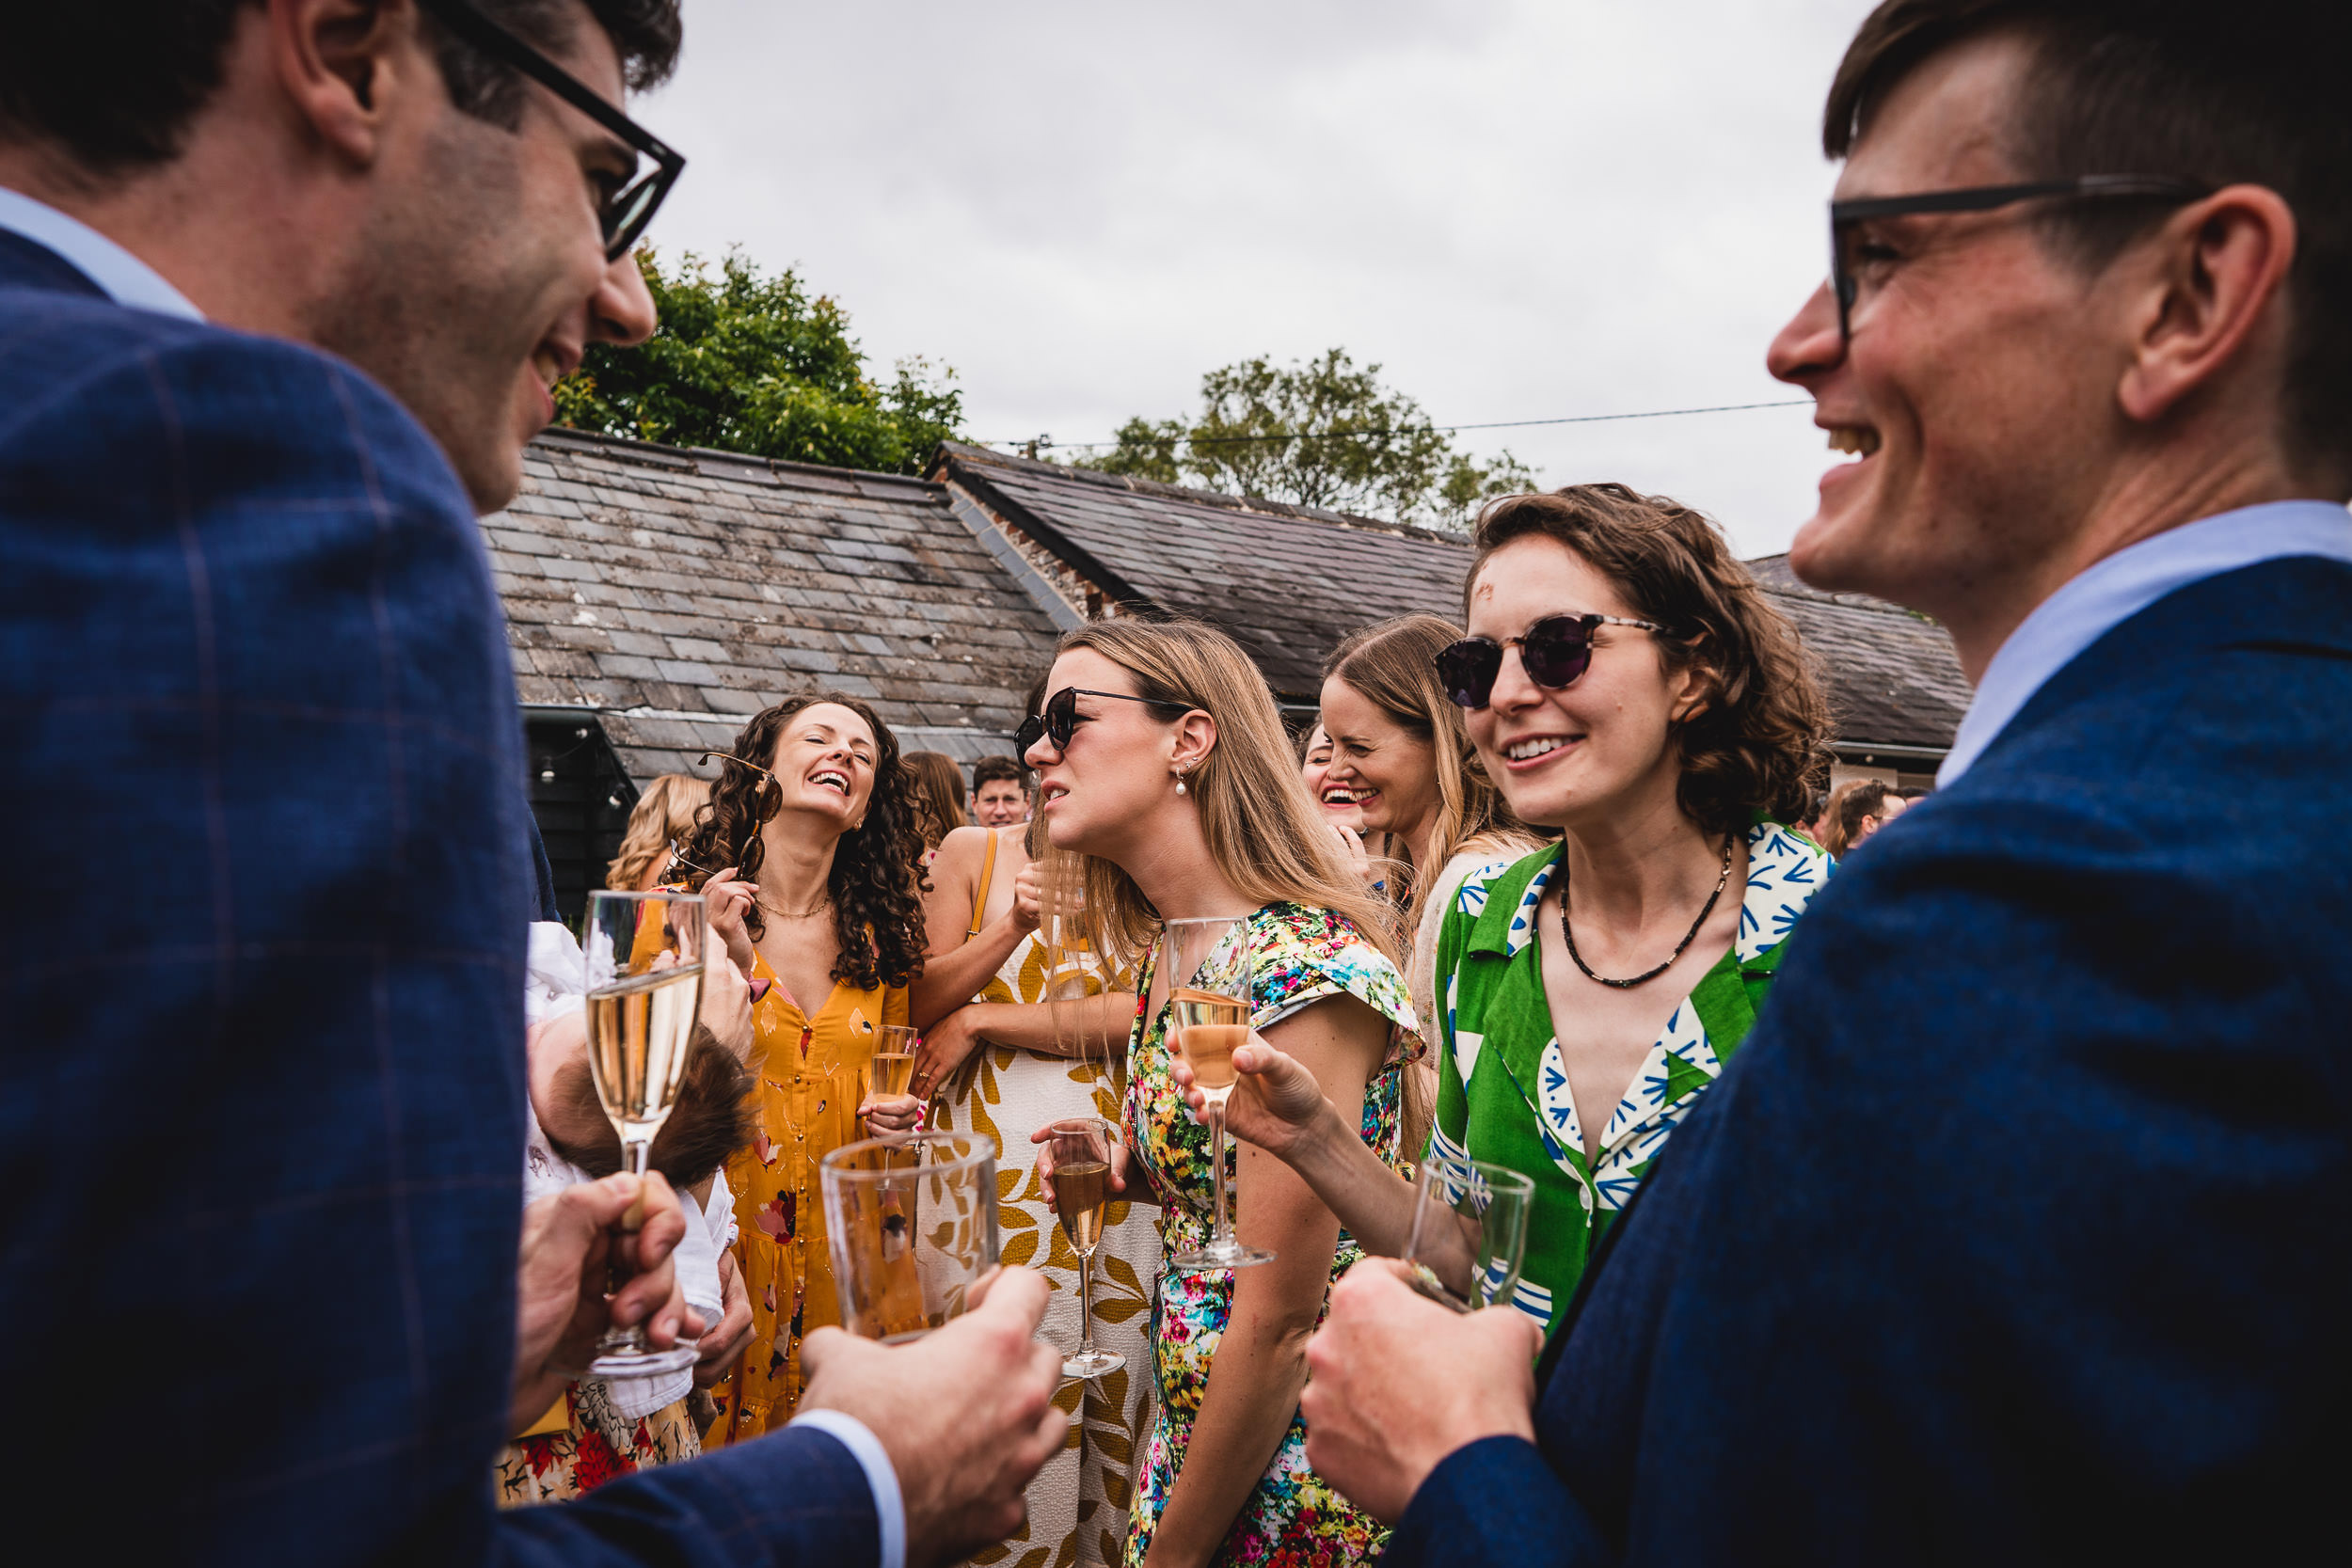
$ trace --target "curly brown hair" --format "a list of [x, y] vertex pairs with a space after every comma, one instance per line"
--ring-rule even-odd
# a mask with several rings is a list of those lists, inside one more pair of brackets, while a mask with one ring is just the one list
[[1676, 727], [1674, 738], [1682, 769], [1677, 796], [1682, 810], [1710, 834], [1742, 831], [1759, 815], [1782, 822], [1801, 821], [1830, 760], [1831, 713], [1814, 665], [1788, 617], [1774, 607], [1709, 518], [1668, 498], [1643, 495], [1621, 483], [1600, 483], [1500, 499], [1482, 513], [1474, 538], [1477, 554], [1465, 579], [1465, 603], [1489, 556], [1514, 540], [1538, 534], [1561, 544], [1617, 586], [1639, 616], [1669, 628], [1656, 639], [1670, 670], [1700, 669], [1709, 686], [1708, 695]]
[[[908, 778], [895, 736], [865, 702], [845, 693], [821, 690], [799, 694], [755, 716], [739, 734], [710, 797], [681, 849], [681, 860], [709, 870], [734, 865], [745, 880], [755, 880], [765, 854], [759, 828], [773, 812], [766, 768], [772, 768], [781, 733], [795, 716], [813, 705], [825, 703], [847, 708], [867, 722], [877, 740], [875, 781], [863, 823], [840, 836], [829, 878], [839, 951], [831, 977], [866, 989], [906, 984], [922, 972], [926, 935], [920, 895], [929, 888], [919, 864], [925, 847], [915, 822]], [[756, 940], [765, 923], [755, 904], [746, 916], [747, 930]], [[687, 886], [697, 891], [707, 878], [700, 870], [690, 872]]]

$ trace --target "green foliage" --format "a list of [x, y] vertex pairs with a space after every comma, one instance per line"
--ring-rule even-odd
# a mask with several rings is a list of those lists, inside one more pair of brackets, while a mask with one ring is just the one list
[[739, 253], [729, 253], [716, 272], [691, 252], [666, 269], [651, 252], [640, 251], [639, 265], [660, 312], [660, 325], [650, 341], [635, 349], [592, 344], [580, 369], [555, 388], [558, 422], [579, 429], [680, 446], [702, 446], [826, 466], [905, 473], [917, 472], [938, 443], [958, 434], [963, 415], [953, 372], [916, 358], [900, 361], [888, 386], [870, 379], [845, 311], [831, 296], [813, 296], [792, 270], [765, 277]]
[[1131, 420], [1118, 431], [1115, 450], [1077, 463], [1105, 471], [1440, 528], [1464, 529], [1486, 499], [1533, 488], [1535, 475], [1505, 451], [1483, 465], [1455, 450], [1411, 398], [1380, 386], [1377, 363], [1357, 369], [1345, 350], [1334, 348], [1312, 359], [1278, 369], [1263, 356], [1210, 372], [1201, 382], [1202, 411], [1197, 419]]

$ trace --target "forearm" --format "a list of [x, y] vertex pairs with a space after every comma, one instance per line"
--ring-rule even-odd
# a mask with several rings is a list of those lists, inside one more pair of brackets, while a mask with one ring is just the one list
[[1116, 992], [1058, 1003], [1017, 1004], [973, 1004], [975, 1034], [986, 1042], [1065, 1058], [1123, 1056], [1134, 1017], [1136, 999], [1132, 993]]
[[1339, 1110], [1327, 1101], [1315, 1122], [1290, 1150], [1286, 1161], [1369, 1254], [1389, 1257], [1403, 1257], [1409, 1235], [1415, 1198], [1414, 1189], [1380, 1160]]
[[970, 1002], [1009, 958], [1027, 932], [1009, 914], [984, 927], [976, 938], [947, 951], [927, 957], [923, 973], [909, 987], [911, 1022], [920, 1032]]

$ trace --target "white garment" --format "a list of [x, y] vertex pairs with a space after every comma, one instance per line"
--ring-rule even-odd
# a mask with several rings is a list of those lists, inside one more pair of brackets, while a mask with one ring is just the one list
[[2352, 515], [2336, 503], [2308, 499], [2269, 503], [2223, 513], [2179, 527], [2118, 551], [2070, 579], [2023, 621], [1992, 658], [1937, 776], [1938, 787], [1947, 787], [1963, 775], [2043, 685], [2102, 636], [2158, 600], [2200, 581], [2265, 562], [2290, 557], [2314, 557], [2352, 563]]
[[188, 299], [151, 267], [111, 239], [55, 208], [10, 189], [0, 186], [0, 226], [51, 250], [87, 277], [119, 305], [199, 321], [205, 318]]
[[[690, 1192], [677, 1195], [688, 1222], [686, 1233], [672, 1255], [685, 1300], [714, 1328], [724, 1313], [718, 1266], [719, 1253], [733, 1243], [736, 1233], [733, 1199], [722, 1172], [714, 1180], [708, 1218]], [[585, 966], [580, 946], [566, 927], [555, 922], [536, 922], [531, 926], [525, 994], [526, 1022], [532, 1027], [584, 1010]], [[528, 1111], [524, 1196], [526, 1205], [591, 1177], [553, 1149], [534, 1114]], [[607, 1380], [614, 1405], [625, 1419], [639, 1419], [685, 1396], [692, 1386], [690, 1369], [662, 1377]]]

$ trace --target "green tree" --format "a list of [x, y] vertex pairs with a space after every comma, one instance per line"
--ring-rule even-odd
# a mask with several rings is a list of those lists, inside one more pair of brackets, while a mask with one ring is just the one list
[[667, 268], [649, 251], [639, 252], [639, 264], [660, 315], [655, 336], [635, 349], [592, 344], [579, 370], [555, 387], [558, 420], [574, 428], [680, 446], [702, 446], [826, 466], [915, 473], [940, 441], [957, 435], [962, 422], [961, 395], [951, 369], [937, 369], [919, 357], [900, 361], [889, 385], [871, 379], [843, 308], [830, 296], [813, 295], [792, 270], [767, 277], [733, 251], [716, 269], [691, 252]]
[[1456, 450], [1412, 399], [1380, 385], [1378, 363], [1357, 368], [1345, 350], [1334, 348], [1311, 359], [1279, 368], [1262, 356], [1210, 372], [1201, 381], [1202, 412], [1195, 419], [1131, 420], [1118, 431], [1114, 450], [1075, 463], [1111, 472], [1452, 530], [1464, 528], [1486, 499], [1533, 488], [1535, 475], [1506, 451], [1482, 465]]

